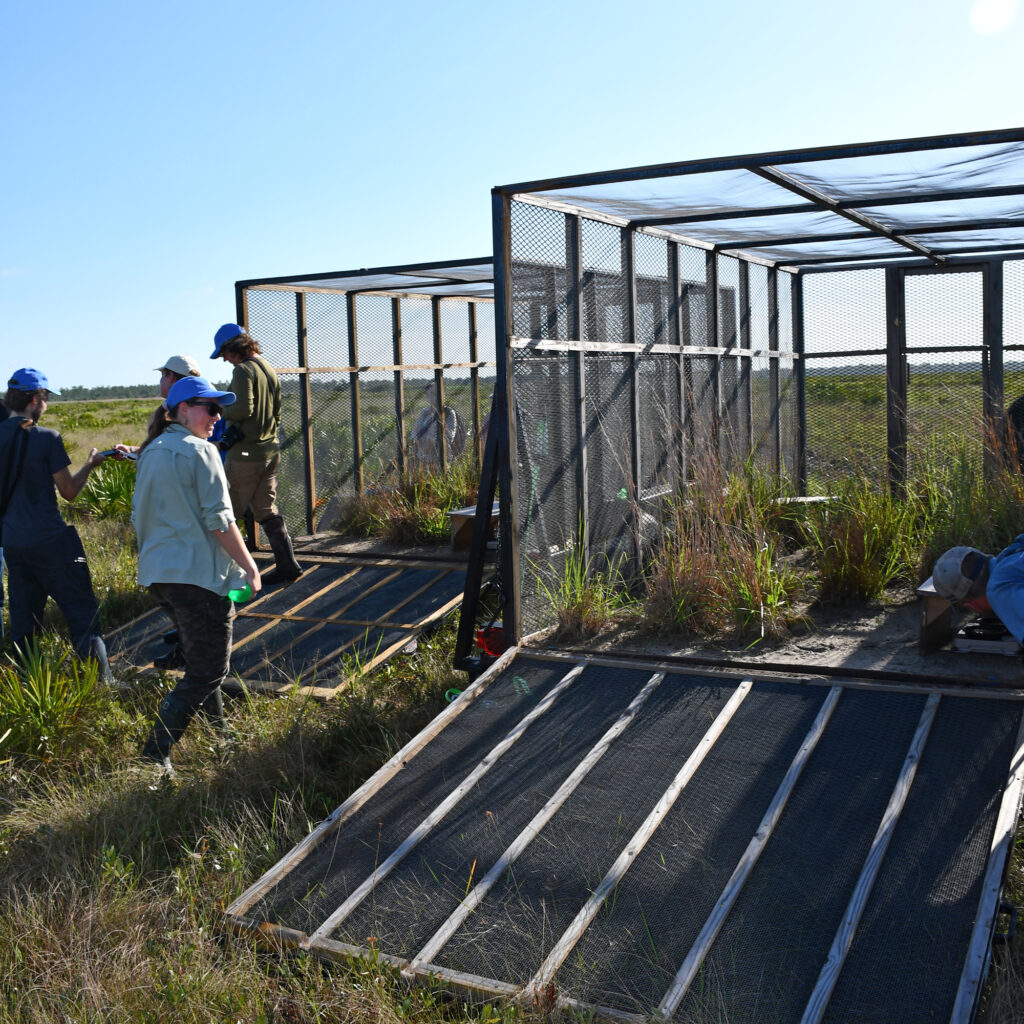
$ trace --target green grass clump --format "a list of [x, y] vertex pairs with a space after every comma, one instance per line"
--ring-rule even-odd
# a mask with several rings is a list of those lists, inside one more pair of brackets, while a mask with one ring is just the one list
[[41, 645], [31, 645], [16, 658], [10, 656], [7, 663], [0, 666], [0, 735], [5, 736], [6, 752], [44, 760], [60, 756], [68, 747], [81, 742], [82, 736], [94, 725], [100, 701], [97, 663], [92, 660], [82, 662], [54, 638], [47, 636]]
[[561, 571], [548, 581], [546, 568], [535, 564], [534, 573], [538, 588], [557, 619], [555, 638], [562, 640], [578, 640], [593, 635], [610, 623], [616, 611], [628, 603], [628, 596], [620, 568], [621, 561], [586, 557], [583, 545], [574, 543], [568, 550]]
[[776, 637], [787, 633], [792, 620], [792, 602], [805, 586], [800, 574], [786, 565], [787, 535], [793, 534], [793, 507], [784, 503], [790, 492], [784, 483], [759, 470], [752, 461], [731, 473], [719, 460], [705, 459], [695, 468], [692, 482], [668, 506], [663, 536], [646, 575], [646, 592], [641, 620], [645, 629], [660, 635], [694, 635], [708, 637], [729, 633], [740, 636]]
[[477, 469], [471, 457], [465, 455], [449, 466], [447, 473], [417, 469], [404, 482], [398, 481], [368, 490], [363, 496], [350, 499], [334, 527], [342, 533], [363, 537], [380, 537], [392, 543], [443, 545], [450, 540], [450, 525], [446, 512], [476, 503], [479, 482]]
[[815, 563], [820, 600], [837, 602], [868, 601], [880, 598], [888, 587], [898, 581], [911, 582], [915, 574], [923, 526], [917, 501], [894, 498], [888, 489], [862, 479], [853, 479], [839, 484], [826, 503], [811, 506], [805, 527], [807, 538]]

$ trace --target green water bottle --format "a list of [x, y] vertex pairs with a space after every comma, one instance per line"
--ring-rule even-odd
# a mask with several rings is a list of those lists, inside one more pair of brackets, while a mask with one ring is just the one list
[[246, 603], [252, 596], [252, 590], [247, 581], [240, 586], [233, 589], [228, 592], [228, 596], [231, 601], [237, 604]]

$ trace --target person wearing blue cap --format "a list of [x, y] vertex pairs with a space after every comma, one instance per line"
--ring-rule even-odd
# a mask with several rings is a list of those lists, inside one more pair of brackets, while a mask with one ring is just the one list
[[218, 450], [208, 441], [223, 410], [235, 402], [235, 394], [217, 390], [204, 377], [184, 376], [170, 387], [161, 419], [152, 422], [139, 454], [131, 518], [139, 541], [138, 582], [148, 588], [177, 630], [185, 671], [183, 677], [161, 703], [156, 720], [141, 752], [144, 760], [157, 763], [167, 774], [173, 774], [168, 754], [200, 707], [223, 729], [223, 706], [220, 685], [229, 670], [232, 638], [233, 606], [229, 593], [245, 581], [254, 593], [262, 589], [259, 571], [234, 521], [225, 474]]
[[51, 596], [64, 614], [76, 653], [83, 659], [96, 658], [104, 681], [112, 682], [105, 644], [98, 630], [98, 610], [85, 553], [76, 529], [63, 521], [56, 500], [57, 493], [70, 502], [82, 491], [93, 468], [106, 460], [94, 447], [82, 467], [73, 473], [60, 433], [38, 425], [51, 394], [60, 394], [39, 370], [23, 367], [10, 376], [4, 404], [11, 415], [0, 423], [0, 490], [3, 542], [8, 574], [11, 636], [15, 645], [23, 652], [41, 630], [45, 605]]
[[[280, 460], [279, 429], [281, 401], [281, 388], [275, 371], [260, 354], [259, 344], [239, 324], [223, 324], [214, 335], [215, 347], [210, 359], [220, 358], [234, 367], [229, 388], [237, 397], [237, 402], [224, 411], [228, 425], [222, 447], [227, 446], [225, 466], [235, 516], [240, 519], [250, 510], [254, 520], [265, 532], [275, 558], [275, 567], [263, 576], [267, 586], [293, 581], [301, 575], [303, 570], [296, 560], [287, 527], [276, 505], [277, 477]], [[229, 443], [232, 433], [236, 439]]]

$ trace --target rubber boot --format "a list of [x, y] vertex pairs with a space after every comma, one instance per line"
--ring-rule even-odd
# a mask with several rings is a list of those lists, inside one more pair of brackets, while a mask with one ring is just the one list
[[155, 762], [163, 767], [168, 773], [173, 774], [169, 758], [169, 753], [172, 747], [181, 737], [196, 710], [172, 695], [165, 697], [159, 708], [156, 720], [141, 752], [144, 759]]
[[224, 714], [223, 694], [219, 685], [206, 699], [200, 707], [200, 713], [213, 729], [223, 736], [227, 736], [229, 732]]
[[99, 675], [105, 685], [115, 687], [115, 680], [110, 665], [105, 643], [100, 636], [96, 635], [91, 638], [90, 651], [90, 656], [97, 661], [99, 668]]
[[283, 517], [279, 515], [268, 518], [260, 524], [266, 534], [275, 559], [275, 567], [267, 573], [261, 575], [263, 586], [269, 586], [294, 581], [304, 572], [295, 558], [291, 540]]

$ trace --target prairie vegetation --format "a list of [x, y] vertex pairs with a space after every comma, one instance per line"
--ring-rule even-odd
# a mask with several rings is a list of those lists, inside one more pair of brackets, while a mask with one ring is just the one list
[[[0, 667], [0, 1023], [47, 1024], [69, 1021], [156, 1022], [476, 1021], [486, 1024], [525, 1019], [516, 1006], [454, 1004], [441, 986], [407, 990], [376, 956], [330, 967], [303, 955], [284, 957], [220, 933], [221, 910], [296, 843], [444, 706], [444, 693], [465, 683], [450, 667], [455, 630], [446, 627], [330, 704], [254, 697], [228, 701], [233, 740], [226, 749], [203, 723], [192, 725], [181, 746], [178, 784], [155, 787], [131, 765], [169, 678], [147, 679], [124, 691], [109, 692], [72, 659], [58, 628], [26, 672]], [[623, 587], [618, 566], [588, 565], [577, 554], [564, 580], [548, 592], [568, 631], [584, 635], [615, 616], [633, 616], [654, 633], [776, 635], [826, 601], [860, 602], [923, 577], [935, 554], [954, 543], [994, 548], [1024, 528], [1024, 490], [1015, 471], [986, 478], [967, 450], [937, 459], [914, 477], [906, 501], [894, 501], [867, 467], [830, 486], [827, 501], [800, 505], [782, 483], [750, 465], [702, 467], [696, 486], [667, 505], [664, 543], [652, 552], [645, 578], [645, 605]], [[108, 464], [96, 473], [72, 515], [86, 545], [106, 629], [137, 615], [150, 600], [134, 583], [134, 537], [127, 519], [131, 472]], [[89, 447], [140, 439], [155, 400], [54, 404], [45, 422], [62, 430], [77, 464]], [[989, 1024], [1009, 1024], [1024, 1017], [1024, 950], [1010, 945], [997, 953], [984, 1019]], [[419, 482], [420, 490], [387, 500], [425, 508], [425, 488], [435, 488], [438, 506], [468, 503], [473, 473], [459, 469], [450, 482]], [[389, 525], [398, 506], [367, 504], [361, 512], [369, 531]], [[1008, 899], [1024, 900], [1024, 849], [1019, 849], [1008, 876]]]

